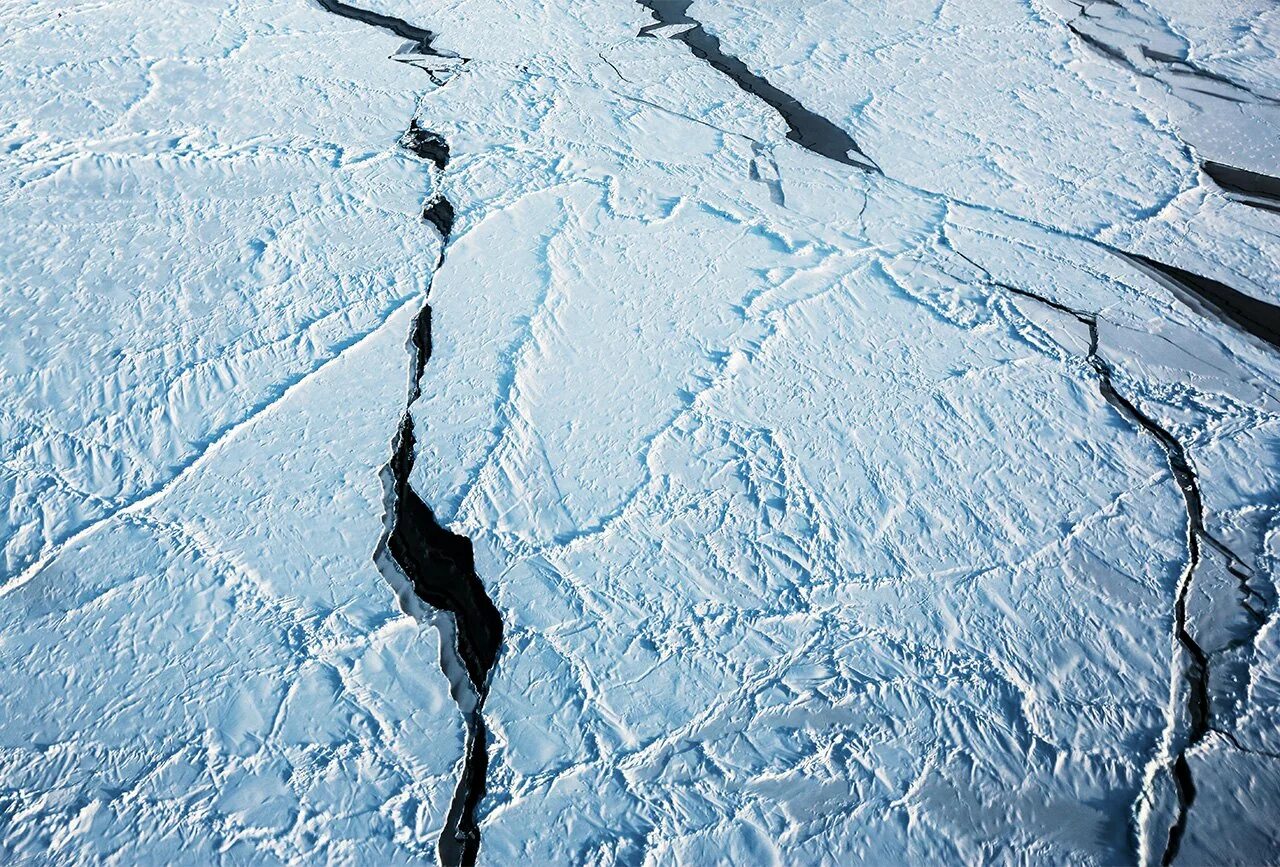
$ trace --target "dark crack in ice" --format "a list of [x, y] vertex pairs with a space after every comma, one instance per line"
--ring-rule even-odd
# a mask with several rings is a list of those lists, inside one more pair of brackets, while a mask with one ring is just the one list
[[1212, 161], [1207, 161], [1202, 164], [1203, 171], [1215, 184], [1236, 200], [1252, 207], [1280, 213], [1280, 178]]
[[685, 44], [691, 52], [730, 79], [742, 90], [760, 99], [777, 111], [788, 126], [787, 138], [814, 153], [843, 164], [876, 173], [881, 171], [863, 152], [847, 131], [807, 108], [797, 99], [750, 70], [741, 60], [723, 51], [719, 40], [687, 13], [692, 0], [636, 0], [659, 22], [640, 29], [639, 36], [651, 36], [660, 28], [675, 26], [685, 28], [670, 37]]
[[1096, 374], [1100, 396], [1121, 416], [1156, 442], [1163, 453], [1184, 501], [1187, 527], [1187, 562], [1176, 586], [1172, 615], [1174, 636], [1185, 657], [1174, 662], [1181, 668], [1186, 700], [1180, 704], [1182, 717], [1170, 730], [1185, 728], [1186, 734], [1165, 757], [1164, 769], [1174, 783], [1178, 801], [1176, 814], [1169, 828], [1160, 863], [1170, 865], [1177, 856], [1197, 792], [1187, 755], [1212, 732], [1231, 738], [1230, 733], [1214, 726], [1210, 692], [1210, 654], [1200, 645], [1189, 626], [1188, 599], [1193, 590], [1205, 547], [1213, 548], [1226, 562], [1228, 571], [1241, 583], [1241, 606], [1246, 609], [1254, 628], [1246, 640], [1252, 640], [1267, 620], [1249, 601], [1253, 594], [1247, 583], [1251, 570], [1206, 526], [1205, 509], [1196, 471], [1185, 447], [1173, 434], [1116, 389], [1112, 367], [1101, 353], [1097, 315], [1073, 309], [1030, 291], [999, 283], [993, 284], [1017, 296], [1027, 298], [1076, 320], [1087, 328], [1089, 343], [1086, 359]]
[[[387, 573], [386, 552], [409, 583], [416, 597], [434, 608], [452, 615], [453, 635], [442, 637], [441, 664], [466, 723], [467, 731], [462, 770], [439, 842], [439, 861], [447, 867], [475, 864], [480, 840], [474, 813], [483, 794], [487, 767], [487, 730], [482, 716], [490, 675], [499, 655], [504, 630], [501, 617], [476, 572], [471, 540], [443, 529], [430, 509], [410, 486], [416, 443], [411, 407], [421, 393], [420, 381], [431, 352], [431, 307], [425, 304], [412, 326], [409, 343], [411, 376], [405, 410], [392, 444], [392, 456], [383, 475], [391, 493], [384, 533], [374, 558]], [[397, 587], [397, 575], [388, 578]]]
[[1268, 344], [1276, 350], [1280, 350], [1280, 306], [1269, 303], [1218, 281], [1142, 256], [1114, 251], [1147, 273], [1172, 292], [1176, 298], [1197, 313], [1213, 318]]
[[[1123, 66], [1133, 73], [1150, 78], [1159, 78], [1158, 71], [1167, 74], [1166, 85], [1176, 82], [1187, 91], [1232, 103], [1271, 106], [1280, 105], [1280, 100], [1268, 95], [1259, 93], [1243, 83], [1194, 62], [1184, 38], [1178, 35], [1162, 19], [1150, 20], [1115, 0], [1069, 0], [1078, 10], [1077, 14], [1066, 22], [1067, 29], [1082, 42], [1106, 58]], [[1157, 49], [1138, 41], [1137, 32], [1154, 32], [1170, 39], [1170, 45], [1178, 45], [1178, 53]], [[1116, 29], [1116, 21], [1108, 21], [1094, 12], [1094, 6], [1108, 9], [1123, 22], [1135, 25], [1133, 32], [1125, 33]], [[1145, 15], [1154, 16], [1153, 11], [1144, 9]]]
[[432, 225], [440, 235], [443, 241], [447, 242], [451, 234], [454, 217], [454, 210], [452, 204], [443, 195], [438, 195], [431, 198], [424, 206], [421, 218]]
[[423, 54], [433, 54], [431, 44], [435, 35], [430, 31], [410, 24], [402, 19], [355, 7], [337, 0], [315, 0], [321, 7], [332, 14], [382, 29], [413, 43], [416, 51]]
[[444, 137], [432, 131], [422, 128], [414, 118], [410, 124], [409, 128], [400, 139], [401, 146], [410, 151], [422, 159], [431, 161], [438, 169], [443, 170], [448, 162], [450, 154], [450, 148]]
[[[446, 615], [441, 625], [440, 665], [465, 723], [466, 735], [459, 777], [437, 846], [438, 861], [445, 867], [469, 867], [477, 861], [480, 839], [475, 813], [484, 792], [488, 763], [487, 730], [482, 713], [491, 675], [501, 649], [504, 629], [501, 616], [475, 569], [471, 540], [444, 529], [410, 483], [416, 452], [416, 437], [411, 407], [421, 394], [421, 381], [431, 353], [432, 310], [426, 302], [412, 322], [407, 347], [409, 354], [409, 383], [405, 407], [391, 445], [391, 457], [382, 472], [385, 497], [384, 529], [373, 559], [409, 614], [425, 616], [419, 601]], [[376, 27], [411, 41], [416, 54], [448, 58], [431, 47], [433, 33], [399, 19], [351, 6], [338, 0], [316, 0], [327, 12]], [[443, 172], [449, 160], [449, 146], [443, 136], [419, 126], [415, 118], [400, 139], [400, 145]], [[440, 235], [439, 266], [453, 228], [454, 208], [442, 194], [435, 194], [424, 206], [423, 217]]]

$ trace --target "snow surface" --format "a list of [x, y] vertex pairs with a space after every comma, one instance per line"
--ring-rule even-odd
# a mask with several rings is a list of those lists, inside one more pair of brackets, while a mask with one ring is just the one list
[[4, 91], [4, 312], [1, 341], [5, 577], [0, 609], [0, 775], [0, 849], [6, 862], [109, 863], [419, 862], [429, 858], [454, 786], [463, 728], [439, 668], [437, 630], [402, 616], [371, 558], [382, 525], [381, 467], [404, 397], [405, 333], [422, 295], [436, 240], [415, 218], [427, 174], [393, 145], [412, 107], [414, 79], [384, 60], [397, 42], [304, 5], [23, 4], [5, 6], [6, 50], [0, 62]]
[[[687, 11], [754, 71], [848, 131], [883, 174], [838, 164], [796, 146], [778, 114], [699, 58], [638, 4], [383, 0], [370, 7], [436, 32], [436, 79], [388, 58], [404, 41], [304, 4], [7, 5], [3, 87], [5, 234], [2, 475], [9, 497], [1, 602], [0, 852], [28, 861], [429, 861], [457, 778], [464, 729], [438, 662], [439, 630], [402, 614], [372, 559], [385, 506], [379, 472], [404, 404], [408, 324], [431, 280], [432, 352], [412, 411], [418, 451], [411, 483], [444, 526], [473, 540], [478, 572], [503, 615], [506, 637], [483, 710], [491, 738], [479, 862], [489, 864], [1159, 863], [1177, 826], [1177, 864], [1280, 861], [1280, 654], [1274, 614], [1280, 539], [1280, 366], [1275, 349], [1193, 306], [1134, 253], [1276, 300], [1277, 214], [1233, 199], [1201, 171], [1204, 160], [1277, 173], [1280, 20], [1271, 4], [1241, 0], [1212, 15], [1191, 2], [702, 3]], [[418, 211], [438, 180], [394, 143], [411, 118], [448, 140], [452, 159], [437, 183], [458, 214], [446, 255]], [[1190, 500], [1156, 431], [1165, 432], [1194, 468], [1205, 532], [1189, 534]], [[1207, 653], [1208, 731], [1195, 731], [1192, 659], [1178, 625]], [[1197, 794], [1181, 808], [1174, 766], [1182, 756]]]

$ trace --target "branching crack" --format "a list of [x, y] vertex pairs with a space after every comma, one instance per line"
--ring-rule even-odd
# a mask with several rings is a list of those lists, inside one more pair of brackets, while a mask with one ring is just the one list
[[[1213, 731], [1210, 695], [1210, 655], [1193, 636], [1188, 619], [1188, 602], [1202, 559], [1203, 547], [1210, 547], [1226, 560], [1228, 570], [1237, 580], [1241, 589], [1240, 605], [1249, 615], [1255, 636], [1267, 617], [1251, 604], [1256, 595], [1247, 584], [1252, 570], [1206, 527], [1203, 500], [1196, 472], [1186, 450], [1176, 437], [1115, 388], [1112, 368], [1100, 351], [1097, 315], [1079, 311], [1029, 291], [998, 283], [993, 284], [1012, 294], [1023, 297], [1071, 317], [1087, 328], [1089, 337], [1087, 361], [1097, 376], [1100, 395], [1114, 410], [1156, 442], [1165, 455], [1173, 477], [1181, 493], [1186, 509], [1188, 559], [1175, 588], [1173, 619], [1173, 635], [1180, 653], [1175, 657], [1172, 690], [1171, 717], [1167, 725], [1162, 752], [1147, 774], [1163, 772], [1172, 779], [1178, 797], [1177, 812], [1169, 828], [1159, 862], [1168, 866], [1176, 858], [1197, 793], [1187, 755]], [[1150, 815], [1150, 810], [1139, 810], [1139, 816]], [[1150, 799], [1150, 791], [1143, 791], [1142, 799]]]
[[[1069, 0], [1078, 10], [1077, 14], [1065, 22], [1067, 29], [1082, 42], [1103, 56], [1144, 77], [1159, 79], [1155, 72], [1142, 63], [1152, 64], [1171, 75], [1204, 83], [1200, 86], [1186, 86], [1188, 90], [1237, 104], [1280, 105], [1280, 99], [1257, 92], [1246, 85], [1196, 63], [1190, 59], [1188, 48], [1184, 45], [1179, 55], [1141, 45], [1131, 46], [1132, 56], [1125, 50], [1087, 32], [1085, 28], [1100, 20], [1092, 11], [1093, 5], [1111, 9], [1123, 16], [1133, 19], [1133, 13], [1115, 0], [1092, 0], [1088, 2]], [[1204, 89], [1215, 84], [1219, 90]], [[1165, 31], [1171, 33], [1167, 24], [1163, 24]], [[1105, 33], [1106, 29], [1100, 26], [1098, 30]]]
[[[416, 445], [412, 406], [421, 395], [421, 380], [431, 353], [432, 308], [426, 303], [412, 325], [409, 341], [410, 373], [406, 405], [382, 476], [386, 493], [384, 531], [374, 558], [407, 612], [421, 618], [430, 616], [427, 605], [443, 613], [440, 662], [467, 727], [463, 766], [438, 845], [439, 861], [449, 867], [475, 864], [480, 842], [475, 812], [484, 792], [488, 758], [483, 708], [504, 635], [501, 616], [476, 572], [471, 541], [444, 529], [410, 484]], [[1173, 665], [1170, 702], [1161, 752], [1148, 767], [1148, 780], [1139, 803], [1153, 799], [1152, 780], [1162, 774], [1177, 792], [1177, 812], [1159, 832], [1162, 846], [1155, 855], [1166, 866], [1176, 859], [1197, 792], [1187, 755], [1215, 732], [1242, 750], [1234, 735], [1216, 726], [1210, 696], [1210, 653], [1198, 641], [1187, 608], [1206, 549], [1216, 550], [1240, 585], [1240, 607], [1248, 613], [1254, 636], [1269, 615], [1268, 605], [1250, 590], [1248, 567], [1207, 529], [1198, 477], [1185, 447], [1173, 434], [1116, 389], [1112, 366], [1101, 353], [1098, 315], [1076, 310], [1026, 290], [994, 283], [1010, 293], [1027, 298], [1074, 319], [1089, 330], [1087, 361], [1097, 378], [1099, 393], [1109, 406], [1162, 449], [1185, 506], [1187, 560], [1174, 588], [1172, 617]], [[689, 15], [690, 0], [636, 0], [658, 23], [640, 29], [639, 36], [653, 36], [663, 29], [745, 92], [773, 107], [787, 125], [787, 138], [817, 155], [874, 174], [883, 174], [844, 129], [811, 110], [722, 49], [720, 40]], [[1208, 279], [1147, 259], [1112, 251], [1156, 276], [1188, 305], [1217, 316], [1280, 350], [1280, 308]], [[337, 0], [316, 0], [326, 11], [389, 31], [411, 42], [417, 55], [446, 57], [430, 47], [434, 34], [395, 18], [359, 9]], [[401, 140], [405, 147], [443, 171], [450, 157], [446, 140], [414, 122]], [[1243, 177], [1237, 170], [1205, 165], [1206, 174], [1226, 189], [1269, 203], [1276, 193], [1257, 176]], [[776, 163], [766, 148], [753, 141], [752, 179], [768, 184], [775, 205], [785, 203]], [[440, 233], [443, 249], [453, 229], [454, 206], [441, 194], [427, 201], [421, 216]], [[1189, 60], [1142, 49], [1145, 59], [1225, 85], [1234, 84], [1190, 65]], [[1077, 36], [1111, 58], [1133, 65], [1126, 54], [1078, 29], [1074, 21], [1067, 24]], [[1139, 823], [1156, 823], [1152, 810], [1139, 811]], [[601, 54], [622, 80], [626, 77]]]

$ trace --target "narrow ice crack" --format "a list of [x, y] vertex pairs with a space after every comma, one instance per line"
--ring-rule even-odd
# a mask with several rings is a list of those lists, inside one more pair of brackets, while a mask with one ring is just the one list
[[635, 0], [651, 13], [658, 23], [644, 27], [639, 31], [639, 36], [651, 36], [659, 29], [674, 26], [685, 28], [669, 37], [685, 44], [693, 54], [733, 81], [743, 91], [760, 99], [777, 111], [788, 126], [787, 138], [814, 153], [840, 163], [878, 174], [880, 168], [872, 162], [847, 132], [826, 118], [808, 109], [797, 99], [750, 70], [741, 60], [722, 51], [719, 39], [707, 31], [700, 22], [688, 15], [692, 0]]
[[954, 207], [962, 207], [1048, 233], [1054, 237], [1080, 241], [1090, 244], [1143, 272], [1173, 294], [1176, 299], [1197, 315], [1217, 322], [1235, 331], [1246, 333], [1280, 351], [1280, 305], [1268, 302], [1221, 282], [1109, 244], [1092, 235], [1073, 232], [998, 208], [954, 197], [885, 175], [883, 180], [938, 202], [949, 211]]
[[1230, 746], [1234, 749], [1245, 754], [1259, 757], [1280, 760], [1280, 752], [1249, 747], [1242, 744], [1236, 736], [1231, 732], [1215, 728], [1211, 728], [1212, 733], [1227, 741]]
[[1140, 862], [1149, 863], [1157, 853], [1141, 851], [1151, 835], [1145, 826], [1156, 821], [1152, 792], [1155, 775], [1166, 774], [1174, 784], [1178, 800], [1176, 813], [1164, 837], [1165, 843], [1159, 855], [1160, 864], [1169, 865], [1176, 858], [1197, 792], [1187, 755], [1214, 731], [1209, 691], [1210, 655], [1197, 641], [1188, 623], [1188, 603], [1202, 559], [1202, 546], [1210, 547], [1223, 557], [1242, 588], [1240, 604], [1250, 616], [1253, 638], [1265, 622], [1266, 614], [1255, 609], [1249, 600], [1256, 595], [1247, 585], [1251, 569], [1206, 527], [1204, 505], [1195, 468], [1184, 446], [1175, 436], [1116, 389], [1111, 366], [1100, 352], [1098, 317], [1064, 305], [1030, 291], [995, 282], [1007, 292], [1031, 300], [1076, 320], [1088, 329], [1089, 341], [1086, 359], [1097, 376], [1100, 395], [1114, 410], [1153, 440], [1163, 452], [1183, 498], [1186, 514], [1188, 559], [1176, 585], [1173, 612], [1173, 635], [1178, 651], [1173, 661], [1169, 715], [1160, 754], [1147, 766], [1146, 781], [1137, 806]]
[[[476, 572], [471, 540], [445, 530], [409, 483], [415, 459], [416, 438], [412, 407], [421, 394], [421, 381], [431, 353], [432, 309], [425, 302], [411, 325], [407, 347], [409, 355], [409, 377], [405, 407], [391, 443], [391, 456], [381, 473], [384, 490], [383, 532], [374, 553], [374, 562], [397, 595], [403, 611], [421, 621], [433, 617], [426, 604], [439, 613], [434, 619], [441, 632], [440, 665], [465, 723], [466, 736], [458, 781], [439, 838], [436, 856], [443, 867], [468, 867], [477, 861], [480, 839], [475, 813], [484, 792], [488, 762], [487, 729], [482, 713], [492, 671], [499, 656], [504, 631], [501, 616]], [[377, 27], [412, 41], [416, 54], [429, 57], [445, 57], [431, 48], [433, 33], [403, 21], [333, 0], [316, 0], [327, 12]], [[418, 125], [415, 119], [398, 143], [442, 172], [449, 161], [449, 145], [443, 137]], [[439, 233], [441, 244], [437, 267], [442, 264], [454, 221], [454, 206], [439, 192], [426, 202], [421, 217]]]

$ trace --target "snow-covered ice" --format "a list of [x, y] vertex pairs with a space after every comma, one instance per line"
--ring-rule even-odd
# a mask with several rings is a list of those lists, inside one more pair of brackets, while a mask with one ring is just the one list
[[430, 858], [454, 787], [463, 726], [437, 662], [438, 632], [401, 614], [371, 557], [382, 526], [383, 488], [378, 475], [404, 398], [405, 335], [429, 276], [436, 239], [415, 219], [427, 174], [394, 145], [413, 104], [412, 80], [384, 59], [399, 42], [304, 5], [177, 6], [14, 3], [5, 7], [4, 197], [3, 450], [5, 580], [0, 605], [0, 663], [5, 683], [0, 714], [0, 848], [9, 862], [112, 863], [290, 862], [408, 863]]
[[[1268, 863], [1280, 859], [1280, 676], [1275, 577], [1280, 550], [1280, 193], [1280, 21], [1270, 3], [1239, 0], [1212, 14], [1191, 2], [687, 3], [378, 0], [368, 5], [127, 3], [113, 6], [6, 5], [4, 197], [2, 471], [9, 498], [1, 608], [0, 852], [33, 861], [405, 862], [461, 859], [459, 808], [478, 823], [480, 864]], [[408, 592], [461, 566], [405, 577], [378, 547], [385, 517], [410, 534], [393, 468], [448, 531], [471, 540], [476, 575], [503, 620], [497, 666], [477, 666], [466, 613], [454, 624]], [[789, 100], [857, 145], [843, 161], [806, 136]], [[404, 408], [408, 375], [413, 459], [387, 465]], [[429, 357], [405, 346], [429, 285]], [[396, 143], [411, 122], [436, 142], [419, 157]], [[485, 791], [467, 790], [479, 754]]]

